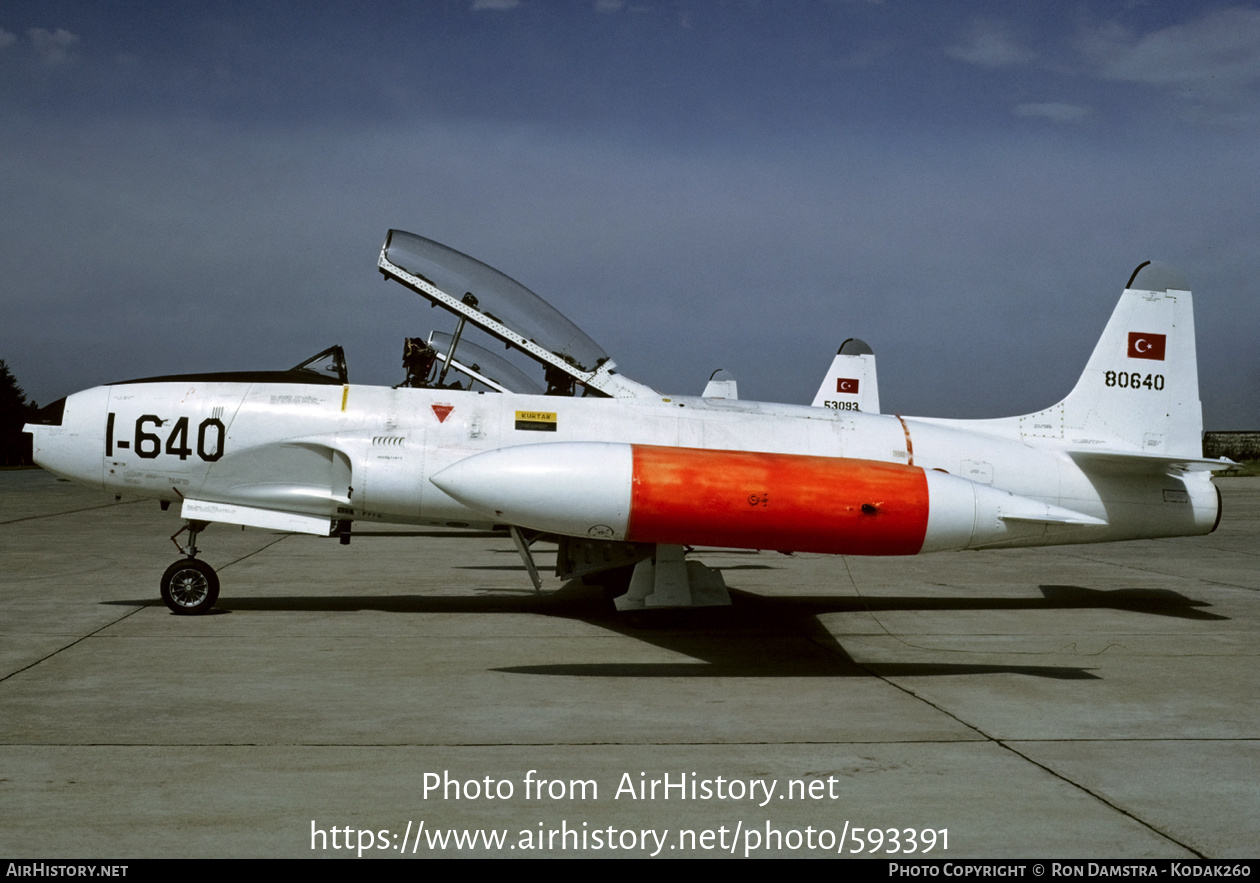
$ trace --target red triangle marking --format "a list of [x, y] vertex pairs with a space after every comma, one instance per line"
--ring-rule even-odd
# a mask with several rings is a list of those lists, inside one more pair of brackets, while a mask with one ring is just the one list
[[435, 415], [441, 424], [447, 417], [453, 410], [453, 405], [447, 404], [433, 404], [431, 407]]

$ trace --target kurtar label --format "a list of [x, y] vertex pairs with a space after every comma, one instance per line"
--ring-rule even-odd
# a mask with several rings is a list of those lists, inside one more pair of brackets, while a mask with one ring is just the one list
[[557, 428], [557, 412], [524, 411], [518, 410], [515, 413], [515, 429], [519, 430], [555, 432]]

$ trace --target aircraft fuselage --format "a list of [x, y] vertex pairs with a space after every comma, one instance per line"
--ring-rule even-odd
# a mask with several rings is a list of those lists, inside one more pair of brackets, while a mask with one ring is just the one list
[[[939, 549], [1042, 545], [1207, 533], [1218, 518], [1218, 497], [1207, 473], [1087, 471], [1063, 449], [966, 429], [967, 424], [777, 404], [678, 397], [643, 399], [574, 398], [332, 384], [236, 383], [188, 379], [101, 386], [67, 398], [61, 426], [40, 426], [34, 431], [36, 459], [52, 472], [111, 491], [182, 503], [185, 517], [317, 532], [338, 521], [462, 526], [504, 524], [604, 539], [866, 554], [908, 554]], [[462, 466], [437, 481], [458, 488], [456, 498], [431, 480], [457, 464], [490, 452], [522, 448], [511, 464], [499, 459], [483, 482], [473, 467]], [[266, 513], [286, 513], [296, 521], [271, 520]]]

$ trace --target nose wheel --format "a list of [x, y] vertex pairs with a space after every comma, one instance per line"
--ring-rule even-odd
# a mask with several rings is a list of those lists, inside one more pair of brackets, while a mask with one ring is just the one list
[[176, 615], [198, 615], [208, 612], [215, 604], [219, 595], [219, 581], [215, 570], [207, 563], [197, 559], [188, 558], [176, 562], [167, 568], [161, 579], [161, 596], [167, 607]]
[[[212, 609], [218, 598], [220, 588], [217, 573], [209, 564], [196, 558], [196, 535], [208, 525], [204, 522], [192, 521], [170, 538], [186, 557], [169, 566], [162, 576], [160, 588], [162, 600], [175, 615], [201, 615]], [[187, 547], [180, 546], [176, 538], [186, 530], [190, 533]]]

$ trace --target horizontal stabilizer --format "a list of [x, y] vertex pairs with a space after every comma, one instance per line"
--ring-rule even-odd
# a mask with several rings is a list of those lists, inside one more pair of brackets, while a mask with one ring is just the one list
[[1191, 472], [1207, 472], [1227, 469], [1239, 465], [1228, 458], [1213, 459], [1184, 457], [1168, 457], [1138, 454], [1129, 452], [1100, 450], [1068, 451], [1069, 456], [1083, 469], [1089, 472], [1102, 472], [1114, 474], [1164, 474], [1176, 476]]

